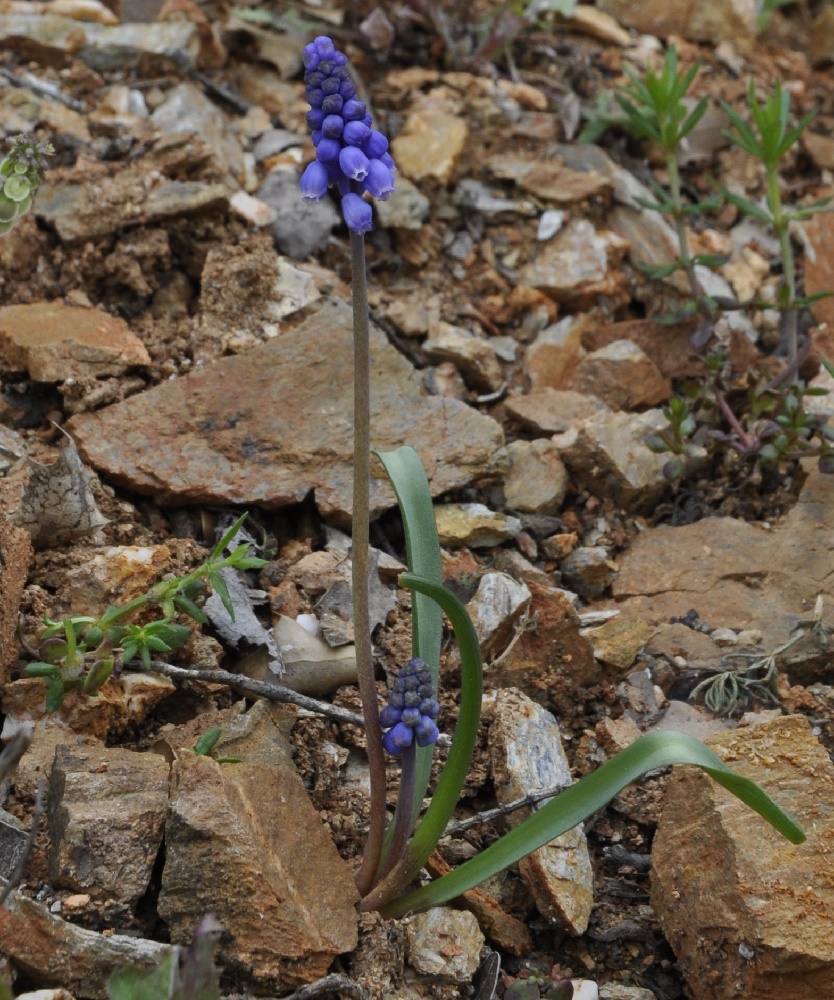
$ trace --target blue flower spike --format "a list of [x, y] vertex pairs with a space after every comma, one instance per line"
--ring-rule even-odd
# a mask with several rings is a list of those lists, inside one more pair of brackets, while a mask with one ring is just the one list
[[346, 55], [337, 50], [329, 36], [318, 36], [302, 50], [305, 69], [305, 97], [311, 109], [306, 117], [316, 151], [316, 159], [307, 166], [300, 180], [301, 195], [305, 200], [320, 201], [330, 187], [335, 187], [341, 197], [342, 213], [349, 228], [360, 235], [372, 229], [372, 206], [362, 197], [365, 193], [380, 200], [386, 200], [394, 188], [395, 163], [388, 152], [388, 139], [372, 127], [372, 118], [363, 102], [356, 99], [356, 91], [348, 76]]
[[407, 662], [393, 683], [389, 692], [388, 703], [379, 714], [382, 728], [387, 730], [382, 739], [383, 747], [391, 754], [397, 756], [416, 741], [417, 746], [424, 747], [436, 742], [439, 732], [436, 721], [439, 710], [438, 702], [434, 699], [431, 670], [423, 660], [415, 658]]

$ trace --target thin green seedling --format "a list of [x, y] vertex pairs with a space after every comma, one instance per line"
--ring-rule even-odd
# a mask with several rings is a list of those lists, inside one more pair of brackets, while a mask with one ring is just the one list
[[[24, 641], [24, 645], [32, 660], [24, 669], [25, 675], [44, 679], [46, 686], [46, 708], [50, 713], [60, 709], [66, 692], [74, 688], [94, 697], [107, 680], [125, 664], [138, 658], [147, 670], [151, 668], [152, 660], [183, 645], [192, 633], [190, 628], [174, 619], [180, 614], [202, 625], [209, 620], [196, 601], [211, 589], [217, 594], [230, 616], [234, 618], [234, 609], [222, 571], [229, 568], [241, 571], [257, 569], [266, 564], [264, 560], [251, 555], [249, 541], [238, 545], [226, 556], [226, 550], [240, 530], [246, 518], [245, 513], [224, 533], [207, 559], [189, 574], [158, 582], [143, 594], [122, 604], [108, 607], [101, 616], [71, 616], [56, 621], [46, 616], [35, 647]], [[150, 607], [158, 607], [161, 614], [159, 618], [140, 624], [128, 620], [146, 611]]]

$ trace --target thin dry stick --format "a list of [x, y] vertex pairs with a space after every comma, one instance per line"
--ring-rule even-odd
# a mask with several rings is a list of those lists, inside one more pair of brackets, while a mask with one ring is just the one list
[[354, 367], [354, 465], [352, 531], [352, 576], [354, 633], [359, 687], [364, 716], [370, 774], [370, 822], [361, 867], [356, 879], [358, 889], [363, 896], [371, 889], [379, 864], [383, 844], [386, 788], [386, 772], [378, 710], [371, 637], [369, 602], [370, 444], [370, 380], [369, 317], [366, 277], [364, 237], [350, 229], [352, 266]]
[[504, 805], [500, 805], [492, 809], [482, 811], [465, 820], [452, 822], [447, 825], [445, 832], [446, 836], [457, 834], [476, 826], [485, 824], [526, 806], [530, 806], [547, 799], [553, 798], [571, 785], [565, 784], [531, 791], [520, 798]]
[[30, 830], [26, 842], [7, 883], [0, 894], [0, 905], [3, 905], [12, 891], [19, 883], [22, 878], [29, 861], [40, 824], [44, 809], [45, 780], [41, 778], [38, 784], [32, 816]]
[[[199, 681], [209, 683], [223, 684], [244, 694], [248, 694], [274, 701], [290, 703], [332, 719], [338, 722], [364, 726], [364, 720], [361, 715], [299, 693], [279, 684], [267, 681], [261, 681], [218, 669], [197, 670], [178, 667], [164, 661], [154, 660], [151, 664], [151, 669], [173, 679]], [[126, 667], [142, 671], [147, 669], [140, 659], [129, 661]]]

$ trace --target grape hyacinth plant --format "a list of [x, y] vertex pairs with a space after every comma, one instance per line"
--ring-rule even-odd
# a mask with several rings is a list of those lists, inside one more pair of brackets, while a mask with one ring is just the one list
[[[363, 234], [372, 229], [372, 209], [367, 197], [385, 199], [394, 189], [394, 166], [385, 137], [374, 128], [365, 104], [357, 99], [346, 56], [324, 35], [304, 48], [306, 94], [311, 108], [307, 117], [316, 154], [299, 181], [304, 199], [321, 200], [334, 187], [340, 199], [351, 242], [354, 367], [354, 442], [352, 550], [353, 617], [358, 676], [370, 772], [369, 826], [356, 882], [361, 895], [360, 911], [380, 910], [385, 916], [399, 916], [442, 903], [472, 888], [583, 821], [627, 785], [652, 769], [678, 763], [696, 764], [770, 822], [783, 836], [798, 844], [805, 833], [757, 784], [733, 772], [723, 761], [692, 736], [668, 732], [648, 734], [545, 805], [509, 833], [451, 873], [420, 888], [408, 891], [437, 845], [457, 807], [476, 744], [483, 693], [483, 674], [478, 636], [465, 608], [442, 583], [441, 554], [428, 479], [416, 451], [407, 446], [376, 454], [394, 490], [403, 520], [409, 571], [400, 577], [401, 585], [412, 591], [412, 657], [390, 683], [387, 705], [379, 710], [369, 616], [370, 424], [370, 336]], [[461, 685], [457, 722], [448, 755], [422, 815], [438, 733], [437, 687], [444, 613], [452, 626], [460, 655]], [[402, 763], [397, 805], [390, 822], [386, 809], [386, 751]]]

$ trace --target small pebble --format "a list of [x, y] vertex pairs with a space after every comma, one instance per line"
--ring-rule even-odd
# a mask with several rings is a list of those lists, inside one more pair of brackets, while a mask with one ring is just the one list
[[542, 215], [539, 220], [536, 237], [538, 241], [546, 241], [550, 239], [559, 232], [563, 225], [565, 220], [565, 212], [560, 210], [547, 210]]

